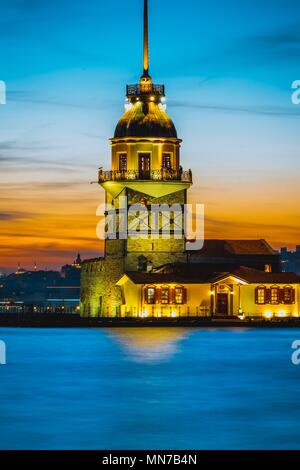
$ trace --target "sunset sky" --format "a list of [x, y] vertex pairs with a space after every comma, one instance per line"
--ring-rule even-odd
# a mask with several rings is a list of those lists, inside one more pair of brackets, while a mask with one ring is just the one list
[[[83, 258], [99, 256], [102, 247], [96, 237], [96, 208], [103, 200], [103, 192], [95, 183], [98, 167], [110, 168], [110, 148], [108, 139], [113, 135], [115, 125], [122, 114], [126, 83], [137, 83], [142, 67], [142, 0], [86, 0], [0, 0], [0, 79], [7, 83], [7, 104], [0, 107], [0, 271], [11, 271], [19, 263], [30, 270], [36, 261], [39, 268], [56, 268], [74, 259], [79, 251]], [[291, 103], [291, 83], [300, 78], [300, 0], [216, 0], [212, 2], [197, 0], [150, 0], [150, 71], [155, 83], [166, 84], [168, 112], [175, 122], [179, 136], [184, 140], [182, 148], [182, 167], [193, 170], [195, 184], [190, 192], [190, 201], [205, 204], [206, 216], [205, 234], [207, 238], [265, 238], [276, 248], [286, 245], [292, 248], [300, 241], [300, 107]]]

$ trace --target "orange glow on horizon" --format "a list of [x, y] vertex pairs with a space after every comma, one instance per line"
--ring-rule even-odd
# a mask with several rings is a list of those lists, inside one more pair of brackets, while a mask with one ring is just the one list
[[[80, 181], [71, 183], [2, 183], [0, 191], [1, 198], [0, 208], [1, 222], [0, 243], [0, 270], [15, 270], [18, 262], [25, 268], [32, 269], [36, 260], [39, 269], [57, 268], [66, 263], [71, 263], [79, 251], [83, 258], [102, 256], [103, 244], [96, 236], [96, 227], [99, 219], [96, 215], [97, 206], [103, 201], [104, 193], [98, 186]], [[218, 191], [218, 186], [209, 188], [196, 183], [189, 192], [189, 203], [205, 203], [205, 238], [249, 239], [264, 238], [276, 249], [286, 245], [292, 249], [299, 243], [299, 227], [297, 202], [300, 195], [297, 185], [292, 184], [279, 186], [270, 182], [260, 186], [243, 187], [243, 183], [234, 186], [228, 181], [228, 187]]]

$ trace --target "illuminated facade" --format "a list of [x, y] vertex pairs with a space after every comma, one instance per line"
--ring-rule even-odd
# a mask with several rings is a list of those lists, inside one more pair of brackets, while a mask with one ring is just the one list
[[[154, 238], [149, 230], [144, 238], [122, 237], [121, 212], [124, 197], [128, 205], [141, 204], [149, 211], [153, 204], [184, 207], [187, 201], [187, 192], [192, 184], [192, 171], [182, 169], [180, 158], [180, 141], [174, 124], [166, 112], [165, 93], [164, 85], [155, 85], [149, 73], [148, 28], [148, 1], [144, 0], [144, 30], [143, 73], [138, 84], [127, 86], [125, 112], [117, 124], [111, 143], [112, 151], [111, 170], [99, 169], [99, 184], [105, 191], [107, 207], [112, 207], [116, 215], [116, 239], [106, 239], [104, 257], [84, 262], [82, 267], [81, 286], [81, 314], [85, 317], [148, 317], [231, 316], [240, 316], [245, 313], [261, 316], [272, 314], [297, 316], [298, 312], [298, 292], [300, 277], [284, 278], [279, 272], [279, 257], [265, 241], [207, 241], [200, 253], [187, 251], [183, 220], [179, 221], [174, 217], [170, 222], [170, 238], [164, 237], [164, 222], [160, 218], [158, 234]], [[251, 271], [234, 273], [241, 266], [247, 266]], [[276, 304], [274, 286], [280, 286]], [[265, 292], [265, 302], [261, 304], [262, 292]], [[273, 303], [268, 305], [269, 293]]]
[[131, 272], [124, 275], [117, 284], [122, 288], [127, 302], [122, 308], [122, 316], [127, 317], [157, 318], [204, 317], [226, 318], [235, 317], [245, 318], [252, 317], [260, 317], [268, 319], [276, 318], [299, 317], [299, 285], [300, 279], [298, 275], [291, 273], [268, 273], [250, 268], [242, 267], [231, 273], [211, 273], [201, 270], [188, 276], [180, 276], [176, 273], [158, 273], [152, 274]]

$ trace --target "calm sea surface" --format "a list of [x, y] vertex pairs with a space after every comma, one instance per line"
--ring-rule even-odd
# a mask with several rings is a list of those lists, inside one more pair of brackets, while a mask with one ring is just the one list
[[300, 449], [300, 367], [291, 364], [291, 343], [300, 337], [300, 330], [226, 329], [131, 329], [19, 329], [1, 328], [0, 338], [7, 344], [7, 365], [0, 367], [0, 449]]

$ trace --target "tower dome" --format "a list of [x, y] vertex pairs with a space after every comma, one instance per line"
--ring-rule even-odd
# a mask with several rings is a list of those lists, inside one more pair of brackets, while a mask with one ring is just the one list
[[131, 103], [128, 109], [119, 121], [115, 130], [114, 138], [135, 137], [150, 137], [177, 138], [177, 131], [172, 121], [165, 111], [164, 107], [158, 100], [153, 97], [148, 98], [140, 99], [134, 103]]

